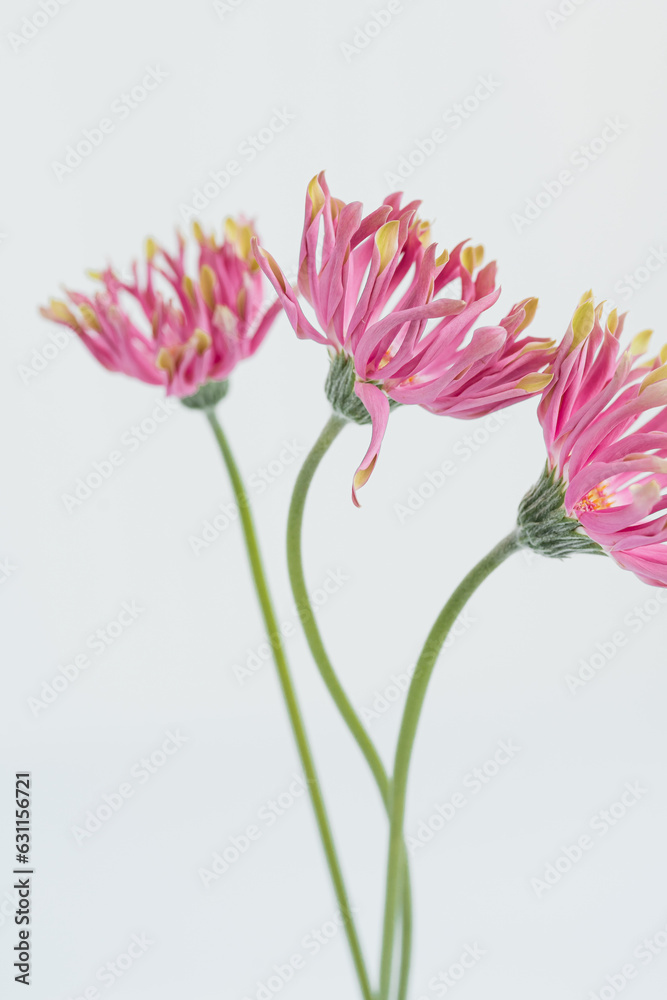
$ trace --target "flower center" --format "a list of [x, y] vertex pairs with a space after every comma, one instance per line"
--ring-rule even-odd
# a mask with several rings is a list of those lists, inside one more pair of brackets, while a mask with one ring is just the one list
[[574, 507], [574, 513], [586, 513], [608, 508], [613, 506], [613, 497], [609, 495], [609, 483], [602, 483], [591, 490]]
[[391, 347], [386, 350], [386, 351], [379, 363], [378, 368], [381, 369], [385, 367], [393, 358], [393, 352]]

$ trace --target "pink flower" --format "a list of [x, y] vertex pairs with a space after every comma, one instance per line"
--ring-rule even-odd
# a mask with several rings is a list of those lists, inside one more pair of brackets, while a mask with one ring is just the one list
[[538, 408], [552, 471], [565, 483], [564, 505], [567, 516], [577, 519], [584, 531], [621, 565], [649, 584], [667, 586], [667, 411], [667, 352], [664, 348], [658, 358], [641, 361], [636, 359], [646, 351], [651, 331], [642, 331], [620, 355], [619, 339], [625, 319], [612, 310], [603, 329], [601, 323], [602, 304], [595, 308], [591, 293], [585, 293], [553, 362], [553, 379]]
[[[314, 311], [317, 327], [307, 319], [296, 294], [273, 257], [253, 242], [259, 264], [275, 288], [297, 336], [328, 346], [335, 357], [349, 358], [356, 397], [361, 400], [373, 423], [371, 444], [354, 477], [353, 498], [356, 504], [356, 490], [367, 482], [376, 462], [390, 413], [390, 403], [416, 403], [435, 413], [474, 418], [523, 398], [543, 388], [548, 379], [539, 371], [552, 357], [551, 344], [518, 336], [532, 320], [538, 300], [529, 298], [516, 305], [500, 324], [471, 330], [481, 314], [497, 301], [501, 290], [495, 287], [495, 262], [477, 271], [483, 255], [482, 247], [457, 246], [450, 256], [446, 250], [438, 256], [427, 224], [416, 216], [419, 201], [401, 207], [401, 194], [389, 195], [381, 207], [364, 217], [360, 202], [345, 203], [331, 196], [323, 173], [308, 185], [298, 276], [298, 290]], [[457, 294], [447, 299], [440, 293], [457, 281]]]
[[238, 362], [252, 355], [260, 345], [280, 307], [279, 300], [263, 313], [264, 294], [262, 274], [250, 249], [255, 233], [251, 223], [226, 219], [223, 242], [219, 245], [213, 235], [206, 236], [197, 223], [194, 228], [199, 247], [199, 259], [195, 277], [188, 275], [185, 263], [186, 244], [182, 236], [178, 235], [178, 251], [175, 257], [149, 239], [147, 243], [147, 258], [144, 275], [134, 262], [132, 281], [124, 282], [110, 269], [96, 275], [103, 287], [91, 297], [78, 292], [68, 292], [69, 304], [55, 300], [40, 312], [47, 318], [70, 327], [105, 368], [138, 378], [147, 383], [165, 386], [167, 393], [182, 397], [193, 395], [206, 382], [226, 380]]

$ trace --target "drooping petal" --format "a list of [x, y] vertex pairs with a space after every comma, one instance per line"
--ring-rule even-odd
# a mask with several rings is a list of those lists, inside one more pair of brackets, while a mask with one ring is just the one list
[[370, 477], [375, 466], [387, 425], [390, 412], [389, 398], [378, 387], [366, 382], [356, 381], [355, 386], [355, 392], [366, 408], [371, 416], [372, 428], [371, 442], [367, 451], [354, 476], [352, 490], [352, 498], [356, 507], [360, 506], [357, 497], [357, 490], [364, 486]]

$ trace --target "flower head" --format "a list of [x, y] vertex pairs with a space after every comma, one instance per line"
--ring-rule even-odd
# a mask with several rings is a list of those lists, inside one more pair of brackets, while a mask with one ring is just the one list
[[[354, 477], [353, 493], [368, 480], [376, 461], [389, 417], [390, 403], [417, 403], [433, 412], [471, 418], [482, 415], [543, 389], [546, 379], [540, 370], [551, 358], [550, 344], [519, 336], [532, 319], [538, 301], [530, 298], [516, 305], [499, 325], [472, 329], [481, 314], [497, 301], [501, 290], [495, 286], [496, 263], [480, 268], [484, 250], [460, 244], [450, 255], [446, 250], [439, 254], [430, 239], [430, 226], [417, 216], [418, 201], [401, 206], [401, 194], [391, 194], [378, 209], [365, 216], [360, 202], [345, 203], [331, 196], [323, 173], [309, 183], [297, 281], [298, 292], [312, 308], [317, 326], [309, 321], [277, 262], [254, 242], [258, 263], [275, 288], [297, 336], [325, 345], [336, 355], [349, 359], [350, 385], [372, 420], [372, 442]], [[456, 282], [456, 294], [448, 298], [442, 292]]]
[[640, 360], [648, 347], [651, 331], [640, 332], [623, 352], [619, 342], [624, 320], [613, 310], [602, 326], [602, 304], [595, 306], [591, 293], [585, 293], [552, 364], [553, 378], [538, 408], [553, 476], [564, 484], [564, 514], [576, 520], [585, 533], [624, 568], [632, 570], [646, 583], [667, 586], [667, 350], [663, 350], [657, 358]]
[[133, 263], [132, 279], [124, 282], [111, 268], [92, 276], [100, 280], [102, 288], [91, 296], [73, 291], [67, 293], [68, 302], [54, 300], [40, 312], [47, 318], [70, 327], [105, 368], [132, 376], [151, 384], [164, 385], [167, 393], [186, 398], [210, 381], [226, 380], [237, 363], [255, 353], [280, 308], [279, 301], [263, 313], [264, 295], [262, 275], [250, 247], [255, 234], [251, 223], [226, 219], [223, 241], [218, 245], [214, 235], [205, 235], [198, 223], [193, 227], [198, 244], [198, 265], [194, 276], [188, 274], [185, 261], [186, 243], [179, 233], [177, 254], [173, 256], [150, 239], [147, 243], [145, 268]]

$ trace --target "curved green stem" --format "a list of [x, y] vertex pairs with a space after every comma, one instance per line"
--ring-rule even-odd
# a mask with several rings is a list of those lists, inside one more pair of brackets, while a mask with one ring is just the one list
[[324, 455], [347, 422], [333, 413], [306, 459], [297, 478], [289, 509], [287, 532], [287, 558], [290, 581], [299, 616], [312, 654], [324, 681], [337, 707], [363, 754], [386, 804], [389, 790], [388, 778], [383, 764], [376, 749], [340, 683], [326, 651], [317, 624], [305, 580], [302, 555], [302, 529], [305, 503], [313, 477]]
[[403, 891], [402, 927], [401, 950], [401, 962], [399, 974], [399, 984], [397, 1000], [406, 1000], [409, 982], [410, 962], [412, 947], [412, 902], [409, 878], [409, 867], [407, 855], [407, 850], [405, 850], [405, 869], [407, 881]]
[[306, 779], [328, 865], [364, 1000], [372, 1000], [372, 992], [356, 928], [342, 874], [306, 731], [285, 654], [280, 630], [269, 591], [247, 493], [225, 435], [213, 409], [208, 407], [205, 412], [216, 438], [230, 478], [239, 510], [251, 570], [287, 710]]
[[[297, 478], [289, 510], [287, 534], [287, 554], [289, 575], [293, 594], [310, 650], [326, 686], [343, 719], [365, 758], [382, 797], [386, 810], [390, 814], [392, 793], [391, 784], [381, 759], [339, 680], [327, 653], [316, 621], [305, 580], [302, 552], [302, 533], [305, 504], [314, 475], [323, 457], [347, 422], [345, 418], [332, 414], [304, 463]], [[402, 844], [400, 861], [403, 886], [402, 944], [400, 979], [402, 992], [400, 996], [404, 1000], [409, 974], [412, 927], [411, 893], [407, 852]]]
[[484, 557], [464, 578], [442, 609], [429, 634], [418, 660], [408, 693], [395, 755], [391, 817], [391, 827], [387, 868], [387, 877], [381, 972], [380, 1000], [388, 1000], [391, 981], [393, 951], [397, 913], [400, 895], [400, 883], [401, 857], [404, 841], [403, 831], [409, 767], [419, 720], [429, 681], [441, 650], [451, 628], [471, 596], [486, 578], [513, 553], [521, 547], [516, 532], [512, 532]]

